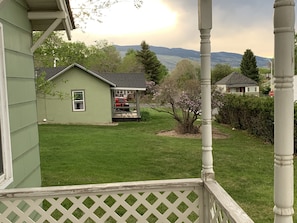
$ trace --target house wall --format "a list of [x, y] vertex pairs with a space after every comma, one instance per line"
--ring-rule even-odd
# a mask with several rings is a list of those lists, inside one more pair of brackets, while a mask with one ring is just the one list
[[245, 90], [246, 94], [252, 94], [259, 93], [259, 87], [257, 86], [249, 86], [245, 87]]
[[240, 92], [240, 88], [238, 87], [232, 87], [228, 88], [228, 92], [227, 92], [227, 88], [226, 85], [217, 85], [217, 87], [220, 91], [224, 93], [229, 93], [241, 95], [245, 94], [246, 95], [252, 95], [259, 96], [259, 86], [250, 86], [244, 87], [244, 91]]
[[[55, 97], [47, 95], [38, 95], [38, 120], [41, 124], [45, 118], [47, 123], [74, 124], [104, 124], [112, 122], [111, 101], [111, 93], [110, 86], [104, 82], [84, 71], [76, 67], [74, 67], [52, 80], [55, 85], [55, 91], [59, 91], [63, 93], [64, 98], [62, 100], [56, 96]], [[86, 111], [73, 111], [72, 108], [71, 90], [85, 90], [85, 101]]]
[[10, 0], [2, 3], [0, 7], [0, 23], [2, 23], [4, 32], [5, 57], [8, 94], [8, 101], [10, 121], [11, 139], [13, 166], [13, 183], [8, 187], [23, 187], [40, 186], [41, 182], [38, 131], [36, 105], [33, 56], [30, 50], [32, 42], [32, 32], [30, 23], [28, 20], [26, 4], [24, 0]]

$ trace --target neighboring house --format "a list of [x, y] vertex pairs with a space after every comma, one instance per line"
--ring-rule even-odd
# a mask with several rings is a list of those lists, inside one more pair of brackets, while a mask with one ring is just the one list
[[[38, 122], [42, 123], [79, 124], [97, 125], [104, 124], [111, 124], [116, 113], [114, 94], [114, 91], [119, 90], [130, 90], [135, 91], [137, 96], [139, 91], [145, 91], [145, 81], [144, 74], [99, 74], [89, 70], [78, 64], [73, 64], [67, 67], [40, 68], [36, 70], [38, 75], [45, 72], [46, 76], [46, 80], [52, 81], [54, 87], [53, 91], [58, 92], [63, 96], [44, 94], [37, 93]], [[139, 107], [138, 108], [136, 114], [135, 118], [140, 118]], [[125, 112], [121, 111], [121, 113], [130, 113], [133, 111]]]
[[[18, 187], [24, 187], [41, 186], [41, 181], [38, 132], [36, 102], [34, 70], [33, 55], [34, 51], [53, 30], [67, 30], [68, 35], [74, 26], [68, 0], [0, 0], [0, 88], [0, 121], [1, 125], [0, 132], [1, 137], [0, 144], [0, 189]], [[35, 43], [32, 46], [32, 31], [46, 31], [44, 35]]]
[[254, 95], [259, 96], [259, 86], [257, 82], [241, 74], [234, 72], [215, 83], [216, 87], [223, 93], [229, 93], [243, 95]]

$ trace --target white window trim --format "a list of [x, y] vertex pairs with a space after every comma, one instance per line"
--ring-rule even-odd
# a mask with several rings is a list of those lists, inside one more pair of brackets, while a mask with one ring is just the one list
[[3, 163], [3, 175], [0, 176], [0, 189], [6, 188], [9, 184], [13, 182], [12, 159], [10, 132], [9, 114], [8, 107], [7, 85], [6, 80], [5, 57], [4, 43], [3, 30], [3, 26], [0, 22], [0, 121], [1, 135]]
[[[72, 90], [72, 110], [75, 112], [81, 112], [85, 111], [85, 91], [83, 90]], [[83, 100], [76, 100], [75, 101], [74, 94], [78, 92], [82, 92], [83, 98]], [[75, 106], [75, 102], [79, 102], [77, 101], [82, 101], [83, 103], [83, 108], [81, 109], [76, 109]]]

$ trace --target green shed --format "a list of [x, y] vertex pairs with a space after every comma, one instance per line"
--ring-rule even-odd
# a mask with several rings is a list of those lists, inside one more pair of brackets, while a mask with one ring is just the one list
[[[39, 123], [72, 124], [100, 125], [105, 124], [111, 124], [117, 118], [135, 119], [140, 118], [139, 109], [139, 91], [146, 91], [145, 78], [143, 73], [100, 74], [87, 69], [79, 64], [73, 64], [66, 67], [36, 68], [36, 72], [38, 76], [44, 74], [46, 80], [53, 82], [53, 87], [50, 94], [41, 92], [37, 93], [37, 101], [38, 119]], [[115, 105], [116, 91], [128, 91], [134, 94], [133, 101], [131, 100], [128, 108], [124, 110]]]

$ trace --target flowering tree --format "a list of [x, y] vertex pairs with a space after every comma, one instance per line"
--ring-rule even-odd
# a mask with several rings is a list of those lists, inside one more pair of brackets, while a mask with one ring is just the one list
[[[201, 89], [201, 85], [199, 79], [200, 68], [196, 64], [186, 60], [182, 60], [177, 64], [176, 68], [172, 71], [170, 75], [165, 78], [163, 82], [159, 85], [154, 86], [155, 100], [162, 105], [161, 109], [156, 107], [153, 109], [170, 114], [177, 122], [176, 131], [181, 134], [190, 133], [199, 133], [200, 125], [196, 121], [201, 114], [202, 108]], [[222, 94], [214, 89], [212, 91], [212, 108], [220, 108], [222, 101]]]
[[199, 131], [200, 125], [195, 125], [195, 121], [196, 121], [201, 112], [201, 93], [200, 82], [196, 79], [192, 79], [184, 81], [183, 87], [180, 86], [177, 81], [173, 78], [166, 78], [159, 87], [159, 88], [154, 98], [162, 105], [162, 109], [154, 107], [154, 109], [161, 112], [165, 112], [171, 115], [177, 122], [176, 131], [181, 134], [190, 133], [198, 133]]

